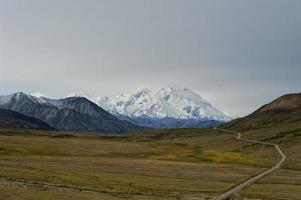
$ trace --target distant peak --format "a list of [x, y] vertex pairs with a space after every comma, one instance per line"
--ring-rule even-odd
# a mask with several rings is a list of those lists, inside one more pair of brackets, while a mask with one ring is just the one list
[[170, 87], [163, 87], [165, 88], [161, 88], [157, 91], [162, 92], [171, 92], [175, 90], [174, 88]]
[[21, 92], [16, 92], [15, 95], [27, 95], [25, 93]]
[[46, 98], [50, 98], [50, 97], [44, 94], [39, 92], [36, 92], [29, 95], [40, 98], [42, 97]]
[[11, 95], [14, 95], [12, 96], [21, 97], [28, 97], [28, 95], [22, 92], [18, 92]]
[[75, 92], [69, 93], [69, 94], [65, 96], [65, 98], [70, 97], [80, 97], [91, 98], [91, 96], [85, 92], [81, 91], [77, 92]]
[[78, 91], [80, 92], [73, 92], [65, 96], [65, 98], [76, 97], [80, 97], [90, 100], [88, 101], [96, 102], [96, 99], [92, 97], [87, 93], [82, 91]]
[[147, 88], [139, 88], [141, 89], [136, 89], [131, 91], [130, 93], [135, 94], [141, 93], [139, 94], [144, 93], [150, 93], [153, 91], [151, 89]]
[[157, 90], [145, 89], [147, 88], [138, 89], [134, 91], [122, 94], [115, 97], [109, 98], [98, 98], [98, 104], [106, 109], [112, 113], [119, 115], [125, 115], [129, 117], [133, 117], [146, 116], [152, 118], [163, 118], [167, 117], [179, 119], [213, 119], [221, 121], [225, 121], [229, 119], [229, 117], [214, 107], [197, 93], [187, 88], [167, 87], [163, 87]]
[[171, 86], [167, 87], [164, 87], [160, 89], [159, 90], [159, 91], [172, 92], [188, 92], [195, 93], [195, 92], [188, 88], [184, 88], [178, 87]]

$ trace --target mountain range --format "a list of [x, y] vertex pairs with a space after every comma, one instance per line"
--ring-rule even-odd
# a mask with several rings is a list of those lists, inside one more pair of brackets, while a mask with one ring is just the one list
[[0, 108], [14, 111], [27, 116], [36, 118], [43, 121], [58, 130], [65, 131], [85, 131], [92, 132], [115, 133], [131, 132], [143, 129], [126, 121], [119, 120], [115, 117], [92, 102], [82, 97], [72, 97], [61, 99], [51, 99], [43, 97], [37, 97], [19, 92], [11, 95], [4, 95], [0, 96]]
[[214, 126], [229, 121], [231, 118], [211, 105], [211, 104], [196, 93], [189, 89], [181, 89], [168, 87], [155, 91], [148, 89], [142, 89], [127, 93], [114, 97], [92, 97], [84, 92], [78, 93], [72, 93], [61, 99], [52, 99], [39, 92], [29, 95], [21, 92], [9, 95], [0, 95], [0, 109], [4, 109], [13, 111], [29, 117], [33, 117], [42, 121], [48, 124], [55, 129], [62, 131], [83, 131], [92, 132], [115, 133], [130, 132], [142, 130], [146, 128], [176, 128], [187, 127], [200, 128]]
[[130, 93], [126, 93], [112, 98], [106, 97], [99, 97], [93, 98], [85, 93], [73, 93], [62, 99], [51, 99], [40, 93], [29, 95], [21, 92], [9, 95], [0, 95], [0, 127], [5, 128], [23, 128], [49, 130], [72, 131], [98, 132], [107, 133], [123, 133], [143, 130], [147, 127], [155, 128], [208, 127], [226, 123], [224, 127], [229, 129], [233, 129], [242, 131], [254, 129], [269, 125], [274, 126], [275, 124], [300, 122], [301, 114], [301, 93], [285, 95], [262, 107], [245, 117], [230, 121], [230, 117], [214, 107], [196, 93], [188, 89], [163, 88], [157, 91], [153, 91], [148, 89], [141, 89]]

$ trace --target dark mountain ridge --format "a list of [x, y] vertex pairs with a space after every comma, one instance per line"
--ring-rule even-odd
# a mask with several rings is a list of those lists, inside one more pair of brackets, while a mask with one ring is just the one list
[[43, 130], [50, 131], [55, 131], [55, 129], [50, 126], [46, 123], [38, 119], [31, 117], [29, 117], [13, 111], [4, 109], [0, 109], [0, 128], [8, 129], [12, 128], [21, 129]]
[[29, 95], [20, 92], [10, 95], [4, 96], [0, 96], [0, 108], [11, 110], [24, 114], [24, 115], [34, 117], [47, 123], [58, 130], [67, 131], [87, 131], [92, 132], [115, 133], [119, 133], [136, 131], [142, 128], [125, 121], [121, 121], [92, 102], [82, 97], [71, 97], [57, 100], [45, 98], [44, 97], [40, 98]]

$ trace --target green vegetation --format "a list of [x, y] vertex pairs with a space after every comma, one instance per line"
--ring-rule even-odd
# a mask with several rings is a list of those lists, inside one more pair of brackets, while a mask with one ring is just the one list
[[[288, 156], [281, 170], [278, 171], [268, 176], [240, 192], [243, 196], [261, 199], [281, 199], [285, 200], [292, 199], [300, 199], [301, 193], [301, 113], [301, 93], [298, 94], [293, 94], [285, 95], [262, 107], [253, 113], [243, 118], [235, 120], [223, 126], [223, 128], [235, 130], [243, 132], [244, 137], [257, 140], [279, 144], [282, 150]], [[249, 147], [256, 149], [253, 155], [258, 155], [258, 153], [265, 155], [268, 161], [271, 152], [267, 151], [267, 148], [261, 145], [251, 144]]]
[[[207, 199], [218, 194], [242, 180], [263, 170], [262, 166], [250, 153], [232, 152], [239, 145], [237, 141], [233, 140], [233, 136], [209, 130], [191, 129], [182, 129], [180, 130], [166, 130], [149, 132], [127, 136], [112, 136], [108, 137], [89, 134], [66, 134], [62, 135], [44, 132], [27, 132], [8, 130], [1, 131], [0, 140], [0, 187], [0, 194], [7, 199], [57, 199], [58, 194], [62, 200], [80, 195], [82, 199]], [[216, 137], [230, 145], [225, 151], [217, 144]], [[248, 166], [253, 164], [258, 166]]]
[[[31, 131], [0, 130], [0, 199], [110, 199], [209, 199], [247, 178], [256, 174], [277, 162], [280, 156], [270, 147], [236, 140], [234, 135], [207, 129], [173, 129], [144, 132], [125, 136], [105, 136], [89, 134], [80, 134]], [[283, 191], [288, 191], [287, 199], [297, 200], [301, 192], [301, 161], [300, 140], [296, 140], [300, 135], [300, 127], [291, 128], [279, 126], [280, 132], [273, 129], [252, 130], [243, 134], [247, 137], [280, 143], [289, 156], [283, 170], [269, 176], [252, 186], [242, 191], [241, 195], [252, 198], [280, 200], [284, 199]]]

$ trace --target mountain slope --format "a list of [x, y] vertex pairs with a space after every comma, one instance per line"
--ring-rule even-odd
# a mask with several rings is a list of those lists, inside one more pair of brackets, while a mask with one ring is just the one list
[[284, 124], [301, 124], [301, 93], [297, 93], [293, 94], [288, 94], [278, 98], [270, 103], [263, 106], [254, 112], [247, 116], [239, 119], [234, 120], [222, 126], [225, 128], [238, 130], [243, 131], [267, 127], [273, 127], [277, 125]]
[[126, 93], [112, 98], [104, 97], [100, 97], [96, 100], [101, 107], [118, 117], [118, 118], [130, 121], [132, 120], [140, 125], [158, 128], [194, 127], [205, 127], [230, 120], [230, 117], [218, 110], [196, 93], [188, 89], [163, 88], [157, 91], [152, 91], [148, 89], [143, 89], [135, 91], [131, 93]]
[[36, 97], [41, 98], [39, 97], [49, 98], [51, 97], [48, 97], [48, 96], [44, 94], [39, 92], [34, 92], [36, 93], [32, 93], [29, 95]]
[[4, 109], [0, 109], [0, 128], [11, 128], [24, 129], [43, 130], [51, 131], [52, 130], [56, 130], [50, 126], [46, 123], [38, 119], [31, 117], [29, 117], [13, 111]]
[[94, 98], [93, 98], [88, 94], [82, 91], [78, 91], [80, 92], [74, 92], [70, 93], [63, 98], [74, 97], [83, 97], [89, 100], [90, 101], [94, 102], [95, 104]]
[[31, 116], [37, 118], [46, 122], [58, 130], [69, 131], [86, 131], [97, 132], [114, 133], [129, 132], [137, 130], [140, 130], [141, 127], [136, 126], [124, 121], [119, 120], [115, 117], [92, 102], [82, 97], [72, 97], [58, 100], [41, 97], [40, 98], [22, 93], [18, 93], [5, 96], [0, 96], [0, 107], [18, 112], [28, 116]]

